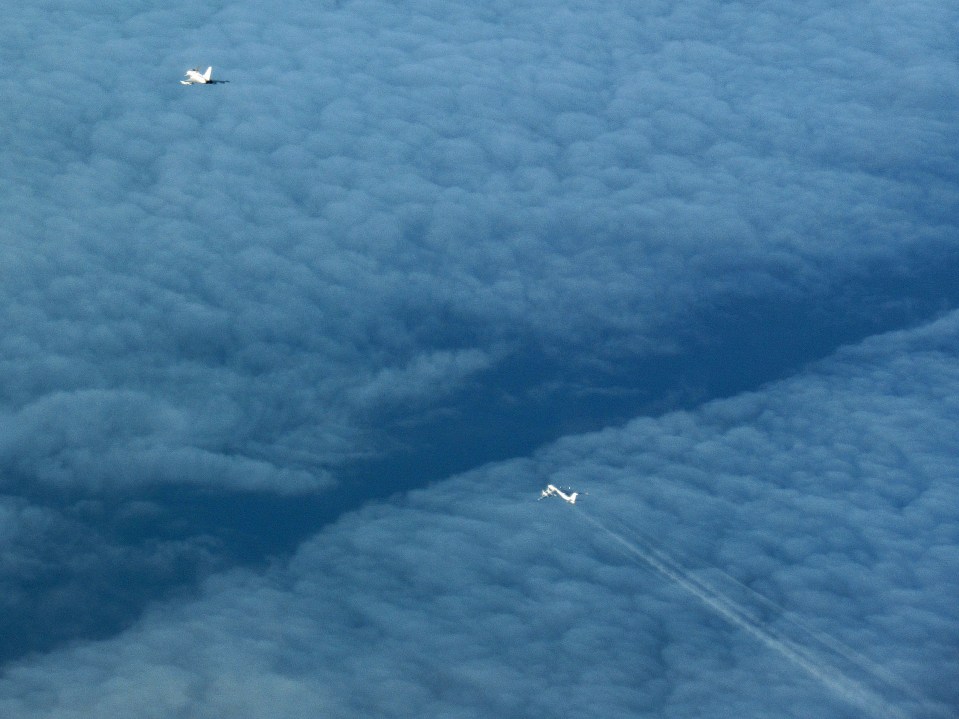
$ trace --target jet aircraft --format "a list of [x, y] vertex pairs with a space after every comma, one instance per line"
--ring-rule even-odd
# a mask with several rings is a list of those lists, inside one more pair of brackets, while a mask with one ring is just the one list
[[569, 493], [564, 492], [552, 484], [548, 484], [546, 489], [542, 490], [540, 500], [552, 496], [557, 496], [571, 504], [575, 504], [577, 497], [582, 493], [576, 492], [572, 492], [569, 487], [567, 489]]
[[212, 79], [212, 65], [206, 69], [205, 73], [200, 73], [199, 68], [193, 68], [185, 72], [186, 79], [179, 82], [184, 85], [201, 84], [220, 84], [228, 81]]

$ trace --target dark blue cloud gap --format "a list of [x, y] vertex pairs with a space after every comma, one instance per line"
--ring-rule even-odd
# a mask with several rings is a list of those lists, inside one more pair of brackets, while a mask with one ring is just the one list
[[92, 499], [68, 500], [49, 496], [29, 505], [20, 498], [0, 497], [0, 509], [6, 530], [16, 529], [16, 538], [0, 568], [2, 595], [0, 617], [0, 664], [48, 650], [64, 642], [80, 639], [103, 639], [121, 630], [151, 602], [180, 596], [213, 570], [226, 568], [222, 548], [212, 536], [198, 536], [194, 531], [181, 536], [155, 531], [149, 520], [157, 515], [160, 508], [141, 499], [116, 503]]

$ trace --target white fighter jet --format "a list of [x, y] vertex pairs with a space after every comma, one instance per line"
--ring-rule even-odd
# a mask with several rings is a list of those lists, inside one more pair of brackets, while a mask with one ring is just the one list
[[569, 487], [567, 490], [571, 493], [566, 493], [561, 490], [552, 484], [548, 484], [546, 489], [542, 490], [540, 500], [552, 496], [557, 496], [571, 504], [575, 504], [577, 497], [581, 494], [578, 492], [572, 492]]
[[216, 80], [212, 80], [212, 65], [206, 69], [205, 73], [200, 73], [199, 68], [193, 68], [185, 72], [185, 77], [188, 78], [179, 82], [184, 85], [203, 84], [218, 84], [228, 81]]

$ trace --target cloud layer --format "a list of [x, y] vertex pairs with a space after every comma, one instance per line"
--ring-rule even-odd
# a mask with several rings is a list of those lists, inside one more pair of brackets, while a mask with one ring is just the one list
[[[708, 331], [716, 306], [787, 300], [836, 304], [840, 312], [862, 313], [861, 297], [842, 298], [837, 285], [903, 267], [909, 275], [955, 244], [955, 137], [956, 75], [944, 30], [949, 11], [929, 2], [873, 15], [856, 6], [759, 11], [707, 2], [682, 8], [525, 4], [477, 8], [456, 3], [364, 3], [261, 6], [140, 7], [117, 14], [48, 14], [26, 7], [6, 9], [5, 25], [24, 42], [25, 78], [8, 77], [1, 165], [10, 185], [0, 204], [4, 222], [5, 379], [1, 395], [15, 425], [52, 407], [64, 433], [113, 406], [148, 417], [146, 435], [126, 431], [110, 440], [123, 457], [153, 450], [152, 466], [125, 476], [69, 459], [58, 445], [30, 449], [57, 458], [64, 471], [35, 478], [87, 487], [196, 480], [231, 488], [266, 485], [284, 493], [325, 486], [334, 468], [383, 447], [377, 428], [399, 401], [410, 417], [509, 356], [543, 350], [565, 364], [608, 362], [680, 349]], [[181, 65], [210, 61], [229, 85], [185, 89], [174, 81]], [[183, 468], [196, 457], [211, 467], [192, 478]]]
[[[420, 491], [397, 503], [369, 505], [307, 541], [290, 561], [263, 574], [229, 573], [207, 581], [200, 599], [157, 607], [136, 627], [108, 641], [58, 652], [9, 670], [0, 688], [0, 707], [11, 716], [83, 717], [145, 712], [152, 717], [192, 716], [356, 716], [695, 716], [746, 713], [782, 716], [874, 716], [714, 614], [692, 594], [621, 552], [602, 527], [638, 545], [656, 547], [756, 617], [757, 626], [811, 651], [827, 675], [844, 676], [879, 702], [886, 716], [943, 716], [959, 699], [955, 692], [959, 515], [954, 421], [959, 408], [959, 314], [917, 331], [886, 336], [848, 350], [812, 371], [766, 390], [555, 444], [524, 460], [495, 465]], [[533, 501], [546, 480], [591, 492], [577, 507]]]
[[[566, 509], [524, 502], [545, 480], [591, 487], [584, 511], [632, 543], [649, 539], [755, 613], [759, 627], [814, 646], [825, 662], [902, 711], [935, 711], [820, 641], [833, 635], [916, 686], [921, 697], [955, 708], [955, 499], [955, 330], [957, 237], [956, 10], [937, 2], [796, 4], [511, 2], [463, 3], [450, 0], [190, 4], [144, 0], [115, 9], [80, 0], [66, 8], [19, 4], [0, 9], [6, 39], [0, 51], [0, 269], [0, 582], [4, 590], [0, 661], [7, 662], [0, 706], [11, 716], [101, 716], [147, 705], [155, 716], [370, 714], [679, 716], [704, 715], [860, 716], [863, 711], [770, 652]], [[224, 85], [184, 88], [176, 79], [193, 65], [212, 64]], [[389, 504], [364, 503], [517, 455]], [[857, 345], [807, 373], [802, 367], [846, 344]], [[170, 596], [209, 576], [194, 602]], [[579, 436], [630, 417], [627, 427]]]

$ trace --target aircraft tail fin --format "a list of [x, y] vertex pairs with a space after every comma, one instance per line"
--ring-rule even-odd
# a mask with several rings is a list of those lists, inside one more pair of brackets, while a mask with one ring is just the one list
[[212, 66], [209, 66], [203, 76], [206, 81], [210, 80], [212, 76]]

